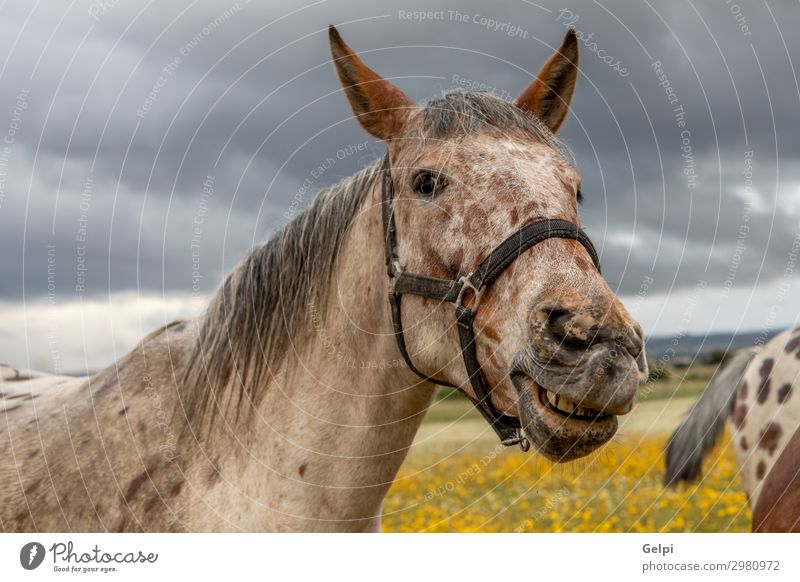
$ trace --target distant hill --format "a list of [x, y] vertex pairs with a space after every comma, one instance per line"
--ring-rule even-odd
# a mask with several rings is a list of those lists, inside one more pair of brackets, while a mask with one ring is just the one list
[[646, 343], [647, 356], [650, 361], [657, 361], [663, 358], [669, 360], [664, 363], [681, 364], [687, 364], [693, 361], [709, 361], [713, 352], [733, 350], [756, 345], [756, 343], [765, 343], [784, 330], [777, 330], [770, 332], [759, 331], [750, 331], [719, 333], [703, 335], [692, 335], [654, 336], [647, 338]]

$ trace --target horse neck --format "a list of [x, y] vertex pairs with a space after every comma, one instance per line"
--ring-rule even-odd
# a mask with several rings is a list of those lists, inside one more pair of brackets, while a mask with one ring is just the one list
[[[353, 408], [376, 415], [374, 419], [379, 425], [387, 421], [388, 408], [405, 409], [415, 411], [429, 402], [428, 394], [420, 398], [420, 393], [433, 393], [433, 385], [424, 383], [407, 367], [397, 346], [393, 330], [387, 291], [389, 282], [383, 255], [384, 238], [380, 202], [380, 185], [375, 183], [366, 197], [342, 246], [335, 271], [330, 281], [325, 305], [307, 305], [310, 324], [307, 360], [295, 359], [288, 363], [296, 368], [318, 370], [315, 376], [321, 385], [344, 395], [352, 404], [346, 408], [348, 417]], [[327, 381], [322, 374], [339, 379], [337, 385]]]
[[[375, 184], [366, 198], [343, 245], [336, 271], [330, 282], [325, 316], [321, 318], [312, 317], [310, 351], [312, 355], [310, 361], [319, 372], [316, 376], [327, 387], [343, 395], [348, 402], [344, 409], [345, 416], [350, 417], [356, 413], [360, 419], [376, 426], [397, 421], [409, 414], [424, 412], [435, 389], [431, 383], [423, 383], [406, 365], [398, 349], [393, 331], [389, 302], [387, 298], [388, 282], [383, 252], [384, 239], [380, 201], [380, 186]], [[324, 374], [337, 378], [337, 384], [326, 382]], [[305, 362], [295, 362], [304, 368]]]
[[[306, 343], [291, 351], [258, 409], [252, 448], [258, 448], [260, 459], [250, 465], [248, 476], [258, 498], [280, 496], [288, 482], [293, 505], [286, 513], [318, 515], [320, 506], [334, 508], [328, 518], [350, 520], [354, 528], [363, 517], [371, 528], [380, 512], [381, 502], [406, 455], [434, 393], [434, 385], [420, 381], [404, 364], [393, 337], [387, 294], [387, 277], [382, 255], [383, 241], [379, 187], [375, 185], [366, 198], [343, 243], [329, 286], [326, 305], [307, 305], [309, 325]], [[307, 489], [298, 484], [307, 481], [315, 484]], [[265, 480], [264, 464], [272, 469]]]

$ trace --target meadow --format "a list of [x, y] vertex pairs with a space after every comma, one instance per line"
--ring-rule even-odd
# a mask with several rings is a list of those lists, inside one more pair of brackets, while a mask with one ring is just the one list
[[662, 488], [663, 450], [672, 430], [703, 388], [714, 370], [714, 366], [695, 366], [682, 370], [670, 369], [667, 377], [647, 383], [641, 391], [635, 410], [625, 418], [615, 439], [592, 456], [567, 465], [553, 464], [534, 454], [500, 446], [491, 431], [463, 397], [446, 392], [432, 406], [407, 459], [384, 504], [383, 531], [398, 532], [730, 532], [750, 531], [750, 514], [727, 436], [707, 460], [701, 482], [671, 490]]

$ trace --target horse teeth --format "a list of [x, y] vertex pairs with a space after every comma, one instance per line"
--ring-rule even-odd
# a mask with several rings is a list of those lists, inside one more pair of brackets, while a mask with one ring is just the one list
[[577, 416], [583, 416], [590, 417], [594, 416], [598, 413], [591, 409], [585, 408], [578, 405], [574, 402], [548, 390], [542, 389], [539, 393], [539, 398], [542, 404], [548, 405], [564, 413]]

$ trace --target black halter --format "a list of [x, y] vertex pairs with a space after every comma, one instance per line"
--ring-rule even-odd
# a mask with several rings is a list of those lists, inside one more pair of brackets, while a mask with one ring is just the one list
[[401, 312], [401, 300], [403, 293], [448, 302], [454, 304], [464, 364], [477, 401], [469, 398], [498, 435], [502, 443], [507, 446], [518, 444], [525, 451], [530, 445], [522, 432], [519, 419], [502, 413], [494, 406], [477, 357], [474, 321], [483, 291], [526, 250], [549, 238], [563, 238], [575, 240], [582, 244], [599, 270], [599, 261], [595, 248], [586, 234], [576, 224], [558, 219], [541, 219], [525, 225], [502, 242], [484, 259], [475, 271], [456, 280], [450, 280], [403, 272], [400, 266], [397, 251], [397, 236], [393, 205], [394, 190], [388, 151], [383, 166], [382, 207], [386, 263], [390, 280], [389, 298], [394, 332], [398, 347], [408, 367], [424, 380], [445, 386], [456, 387], [452, 384], [438, 380], [421, 372], [412, 362], [405, 343]]

